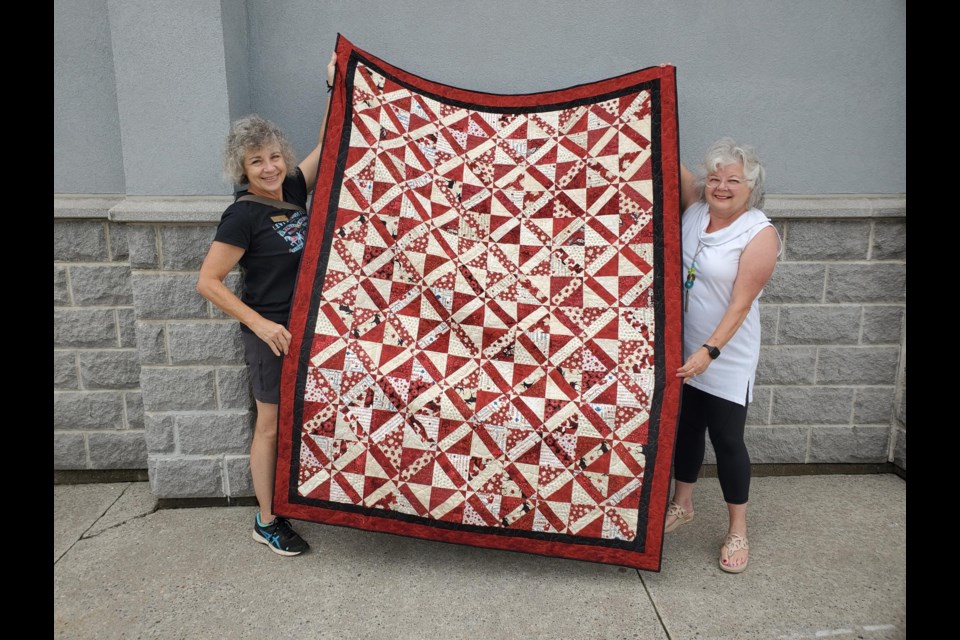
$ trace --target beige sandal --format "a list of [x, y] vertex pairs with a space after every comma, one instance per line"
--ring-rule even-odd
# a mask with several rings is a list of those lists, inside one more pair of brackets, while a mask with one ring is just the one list
[[679, 527], [694, 520], [694, 511], [687, 511], [677, 503], [673, 501], [671, 501], [668, 509], [667, 516], [674, 516], [675, 520], [664, 528], [665, 533], [669, 533], [675, 530]]
[[741, 550], [749, 551], [748, 541], [746, 537], [739, 534], [732, 533], [727, 535], [721, 550], [719, 565], [724, 572], [736, 574], [742, 572], [746, 569], [749, 562], [749, 554], [746, 560], [742, 564], [735, 566], [728, 566], [723, 563], [724, 555], [724, 549], [726, 549], [726, 558], [729, 560], [734, 553]]

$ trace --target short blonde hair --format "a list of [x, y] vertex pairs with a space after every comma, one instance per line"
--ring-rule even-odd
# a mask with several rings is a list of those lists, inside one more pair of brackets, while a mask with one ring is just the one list
[[248, 182], [243, 165], [244, 158], [248, 151], [259, 149], [271, 143], [277, 143], [287, 167], [287, 175], [293, 175], [296, 169], [296, 162], [292, 147], [284, 134], [275, 124], [256, 114], [250, 114], [234, 121], [231, 125], [224, 149], [223, 164], [224, 176], [234, 184], [244, 184]]

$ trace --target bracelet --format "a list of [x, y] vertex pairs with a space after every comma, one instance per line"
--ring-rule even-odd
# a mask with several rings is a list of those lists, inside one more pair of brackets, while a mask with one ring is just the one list
[[326, 82], [327, 90], [328, 93], [331, 93], [333, 89], [333, 85], [329, 82]]

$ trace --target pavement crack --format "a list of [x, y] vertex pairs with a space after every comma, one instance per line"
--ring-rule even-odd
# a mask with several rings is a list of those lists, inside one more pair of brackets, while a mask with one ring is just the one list
[[86, 530], [56, 558], [54, 560], [54, 567], [58, 564], [61, 559], [65, 557], [80, 540], [89, 540], [95, 538], [103, 533], [138, 519], [151, 515], [159, 510], [159, 506], [156, 502], [153, 508], [148, 512], [129, 517], [119, 522], [94, 533], [90, 533], [96, 525], [122, 498], [126, 493], [135, 484], [131, 482], [127, 484], [114, 501], [113, 501], [104, 509], [97, 516]]
[[153, 509], [148, 512], [136, 515], [123, 520], [119, 522], [94, 533], [89, 533], [96, 525], [123, 497], [126, 493], [133, 485], [133, 483], [128, 483], [117, 497], [94, 521], [80, 536], [79, 540], [86, 540], [94, 538], [108, 531], [126, 524], [134, 520], [142, 518], [155, 513], [159, 508], [155, 502]]
[[637, 574], [659, 622], [668, 640], [672, 640], [672, 637], [669, 631], [649, 590], [643, 578], [641, 571], [637, 569]]
[[81, 535], [80, 539], [87, 540], [92, 539], [101, 535], [106, 532], [131, 522], [135, 520], [143, 518], [159, 511], [159, 507], [155, 505], [153, 509], [148, 512], [136, 515], [119, 522], [94, 533], [88, 535], [86, 532]]
[[87, 536], [87, 534], [106, 513], [117, 503], [130, 487], [132, 483], [127, 483], [127, 484], [114, 501], [109, 505], [97, 516], [86, 530], [66, 549], [54, 561], [54, 567], [64, 557], [66, 556], [79, 541], [93, 537], [98, 534], [91, 536]]

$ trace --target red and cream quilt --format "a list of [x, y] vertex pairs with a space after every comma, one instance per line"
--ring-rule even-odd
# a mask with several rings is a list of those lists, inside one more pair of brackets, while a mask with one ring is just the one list
[[283, 369], [275, 511], [288, 517], [441, 541], [659, 570], [663, 527], [680, 391], [674, 372], [681, 363], [679, 212], [675, 69], [667, 65], [556, 91], [518, 95], [473, 92], [425, 80], [363, 51], [341, 36], [337, 44], [338, 66], [307, 239], [290, 321], [293, 343]]

